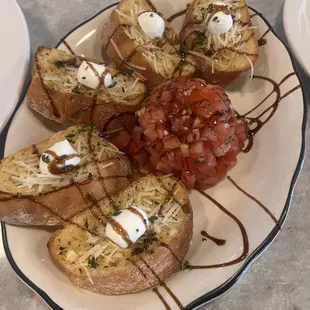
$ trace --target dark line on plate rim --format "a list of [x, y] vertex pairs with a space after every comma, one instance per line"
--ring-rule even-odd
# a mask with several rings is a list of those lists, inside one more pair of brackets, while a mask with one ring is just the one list
[[[220, 296], [232, 287], [241, 277], [247, 270], [252, 263], [267, 249], [278, 234], [285, 220], [289, 210], [293, 194], [293, 192], [302, 168], [305, 156], [305, 136], [308, 113], [308, 108], [305, 91], [302, 86], [301, 90], [303, 97], [303, 116], [301, 132], [302, 130], [302, 138], [300, 155], [290, 185], [287, 198], [281, 215], [279, 219], [279, 227], [275, 226], [273, 229], [265, 239], [249, 256], [241, 267], [234, 275], [221, 285], [213, 290], [198, 298], [185, 307], [186, 310], [193, 309], [206, 303]], [[54, 310], [64, 310], [59, 306], [45, 292], [34, 284], [19, 268], [15, 262], [10, 251], [7, 238], [6, 225], [1, 222], [3, 246], [8, 260], [11, 266], [20, 279], [28, 285], [32, 289]], [[295, 60], [287, 44], [280, 39], [266, 18], [256, 10], [249, 6], [249, 9], [256, 13], [265, 23], [270, 28], [272, 28], [270, 32], [282, 43], [291, 59], [292, 66], [300, 83], [302, 84], [299, 74], [297, 70]], [[14, 111], [9, 121], [1, 134], [6, 139], [7, 133], [13, 119], [21, 104], [25, 98], [27, 90], [30, 84], [30, 77], [26, 81], [26, 86]], [[62, 38], [56, 46], [56, 48], [74, 31], [98, 16], [105, 11], [118, 4], [118, 2], [108, 6], [90, 18], [75, 27]], [[6, 141], [0, 147], [0, 158], [3, 158], [5, 143]]]

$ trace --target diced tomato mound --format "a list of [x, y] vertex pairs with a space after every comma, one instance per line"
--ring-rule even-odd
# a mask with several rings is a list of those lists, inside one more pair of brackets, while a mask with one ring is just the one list
[[125, 131], [121, 131], [117, 137], [111, 140], [114, 144], [129, 155], [134, 162], [134, 167], [140, 172], [146, 173], [151, 172], [158, 172], [166, 174], [172, 173], [181, 179], [187, 188], [194, 188], [205, 189], [218, 183], [237, 162], [237, 156], [244, 146], [248, 133], [248, 125], [238, 121], [230, 100], [220, 86], [207, 85], [204, 80], [179, 77], [164, 83], [152, 90], [149, 98], [145, 102], [141, 110], [137, 112], [138, 124], [134, 129], [132, 135]]

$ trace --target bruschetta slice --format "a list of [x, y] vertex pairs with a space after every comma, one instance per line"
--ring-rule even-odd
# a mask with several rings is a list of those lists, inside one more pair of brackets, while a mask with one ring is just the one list
[[66, 224], [64, 228], [56, 231], [49, 241], [48, 248], [53, 259], [65, 273], [68, 278], [74, 285], [96, 293], [111, 295], [115, 295], [139, 292], [160, 283], [180, 269], [182, 262], [191, 242], [193, 225], [192, 220], [192, 210], [187, 191], [181, 182], [169, 176], [157, 177], [153, 175], [149, 175], [131, 184], [127, 189], [117, 195], [93, 204], [91, 208], [73, 218], [71, 223]]
[[168, 79], [176, 75], [181, 75], [188, 76], [194, 74], [195, 68], [191, 62], [181, 58], [180, 51], [179, 37], [172, 28], [170, 24], [150, 1], [144, 0], [132, 1], [134, 0], [122, 0], [113, 11], [108, 22], [104, 25], [102, 35], [102, 41], [103, 53], [108, 55], [115, 63], [120, 68], [130, 68], [145, 78], [148, 86], [152, 88], [160, 84], [163, 80]]
[[197, 75], [211, 84], [217, 84], [224, 86], [230, 83], [240, 76], [241, 74], [251, 70], [253, 75], [253, 67], [258, 57], [258, 45], [249, 14], [248, 8], [245, 0], [224, 0], [220, 1], [208, 0], [195, 0], [188, 9], [184, 25], [180, 35], [182, 44], [183, 51], [192, 56], [197, 64]]
[[32, 80], [28, 91], [27, 98], [28, 105], [37, 112], [48, 118], [61, 123], [78, 124], [82, 123], [87, 124], [95, 124], [99, 131], [102, 129], [110, 118], [117, 113], [128, 112], [133, 112], [137, 110], [145, 97], [146, 88], [143, 81], [131, 70], [125, 70], [123, 73], [116, 69], [114, 65], [110, 65], [80, 56], [72, 55], [60, 50], [46, 47], [41, 47], [36, 51], [32, 74]]
[[10, 224], [21, 225], [61, 225], [77, 214], [86, 209], [91, 203], [89, 195], [99, 200], [117, 192], [128, 186], [131, 173], [131, 165], [125, 156], [113, 145], [99, 136], [99, 132], [92, 126], [86, 125], [80, 125], [71, 127], [54, 135], [46, 140], [28, 147], [0, 161], [0, 220]]

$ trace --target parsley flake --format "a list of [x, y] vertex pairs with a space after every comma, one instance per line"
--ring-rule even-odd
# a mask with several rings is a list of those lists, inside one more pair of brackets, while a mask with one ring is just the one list
[[149, 220], [149, 221], [153, 223], [154, 222], [158, 219], [158, 217], [154, 215], [150, 217]]
[[188, 260], [184, 260], [181, 265], [181, 270], [183, 270], [187, 269], [192, 270], [193, 268], [190, 264]]
[[91, 268], [96, 268], [98, 265], [95, 257], [93, 255], [92, 257], [88, 259], [88, 266]]
[[87, 230], [89, 226], [88, 222], [88, 218], [86, 218], [84, 222], [84, 226]]
[[95, 125], [83, 125], [82, 128], [81, 127], [78, 131], [79, 133], [84, 132], [85, 132], [89, 131], [95, 127]]
[[43, 162], [48, 163], [50, 163], [50, 159], [48, 155], [44, 154], [43, 153], [42, 158]]
[[225, 143], [226, 145], [230, 143], [232, 139], [232, 136], [229, 136]]
[[81, 94], [81, 90], [77, 87], [73, 89], [72, 88], [72, 92], [77, 94]]

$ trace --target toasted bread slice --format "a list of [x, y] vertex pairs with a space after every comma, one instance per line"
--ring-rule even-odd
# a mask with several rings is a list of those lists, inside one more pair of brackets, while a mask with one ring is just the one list
[[[59, 230], [49, 239], [48, 247], [50, 254], [74, 285], [101, 294], [115, 295], [138, 292], [156, 285], [179, 270], [181, 262], [187, 252], [192, 236], [193, 225], [192, 220], [192, 211], [187, 191], [182, 183], [171, 177], [157, 177], [153, 175], [148, 175], [132, 184], [126, 189], [110, 199], [105, 199], [94, 206], [92, 210], [88, 210], [72, 219], [75, 224], [67, 224], [64, 229]], [[122, 249], [111, 243], [105, 238], [105, 227], [108, 220], [114, 213], [131, 206], [135, 205], [144, 210], [148, 216], [150, 224], [145, 234], [127, 249]]]
[[[109, 22], [104, 25], [102, 35], [103, 54], [107, 54], [119, 68], [131, 68], [144, 77], [147, 81], [147, 85], [152, 88], [160, 84], [163, 80], [168, 79], [176, 75], [190, 76], [194, 73], [195, 68], [191, 62], [182, 60], [179, 51], [179, 38], [170, 25], [157, 10], [150, 0], [121, 0], [117, 7], [113, 11], [110, 17]], [[160, 15], [164, 19], [165, 25], [165, 31], [161, 38], [150, 39], [143, 31], [138, 22], [138, 16], [145, 12], [154, 12]]]
[[213, 4], [217, 1], [203, 0], [195, 0], [189, 8], [186, 15], [186, 19], [181, 34], [181, 38], [183, 49], [194, 58], [197, 64], [198, 76], [205, 79], [209, 83], [224, 86], [230, 83], [237, 78], [243, 73], [249, 70], [253, 70], [253, 66], [258, 57], [258, 44], [252, 26], [247, 5], [245, 0], [227, 0], [221, 1], [225, 12], [231, 14], [233, 19], [233, 27], [227, 32], [220, 35], [213, 34], [209, 31], [207, 26], [213, 17], [213, 14], [222, 10], [220, 6]]
[[80, 123], [91, 124], [95, 124], [99, 130], [102, 129], [109, 118], [117, 113], [124, 112], [133, 112], [137, 110], [144, 99], [146, 90], [144, 83], [132, 71], [120, 72], [112, 64], [106, 67], [113, 77], [113, 86], [107, 88], [93, 89], [79, 83], [77, 79], [77, 74], [78, 68], [83, 60], [98, 63], [100, 62], [69, 54], [63, 51], [42, 46], [37, 51], [35, 55], [35, 61], [32, 73], [32, 79], [27, 96], [28, 105], [33, 109], [44, 116], [60, 123], [71, 123], [76, 124]]
[[[101, 199], [110, 194], [116, 193], [128, 185], [131, 168], [129, 161], [117, 148], [99, 136], [99, 132], [90, 126], [80, 125], [71, 127], [58, 133], [46, 140], [26, 148], [2, 160], [0, 164], [0, 220], [10, 224], [23, 225], [57, 225], [62, 224], [67, 220], [87, 208], [89, 204], [83, 197], [89, 193], [97, 199]], [[56, 175], [43, 174], [39, 167], [40, 158], [43, 153], [56, 143], [67, 139], [78, 154], [81, 160], [80, 164], [72, 170]]]

